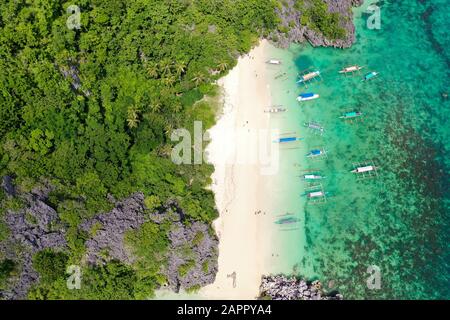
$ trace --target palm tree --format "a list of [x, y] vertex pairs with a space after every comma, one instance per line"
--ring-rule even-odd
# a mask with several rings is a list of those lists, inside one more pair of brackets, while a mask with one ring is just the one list
[[177, 75], [181, 77], [181, 75], [183, 75], [185, 73], [186, 69], [186, 63], [184, 61], [180, 61], [175, 64], [175, 68]]
[[170, 73], [173, 62], [168, 58], [164, 58], [164, 59], [160, 61], [159, 65], [162, 72], [164, 74]]
[[198, 86], [202, 83], [206, 81], [206, 79], [205, 75], [201, 72], [197, 72], [192, 79], [196, 85], [197, 86]]
[[222, 72], [226, 70], [228, 68], [228, 64], [226, 62], [222, 62], [218, 64], [217, 69]]
[[157, 78], [158, 76], [158, 72], [157, 65], [153, 63], [148, 63], [147, 66], [147, 74], [152, 78]]
[[154, 101], [150, 106], [151, 111], [155, 113], [159, 112], [161, 108], [161, 103], [160, 105], [159, 101]]
[[129, 128], [132, 129], [137, 127], [140, 121], [139, 118], [139, 109], [135, 106], [130, 106], [127, 111], [127, 123]]
[[175, 104], [173, 107], [173, 112], [175, 113], [179, 113], [183, 108], [181, 104]]
[[171, 75], [168, 76], [163, 79], [163, 83], [168, 86], [170, 87], [174, 86], [173, 85], [176, 81], [175, 77]]

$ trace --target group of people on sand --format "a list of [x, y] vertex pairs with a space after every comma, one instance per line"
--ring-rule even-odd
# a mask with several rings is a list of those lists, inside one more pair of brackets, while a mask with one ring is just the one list
[[264, 215], [266, 215], [266, 212], [261, 211], [263, 210], [259, 210], [257, 211], [253, 214], [258, 215], [262, 213]]

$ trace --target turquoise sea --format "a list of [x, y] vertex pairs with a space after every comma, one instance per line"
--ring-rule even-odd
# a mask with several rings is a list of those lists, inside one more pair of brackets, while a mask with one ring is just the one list
[[[295, 273], [311, 279], [320, 278], [328, 290], [338, 289], [348, 299], [372, 298], [377, 299], [450, 299], [450, 200], [449, 196], [450, 168], [449, 152], [450, 146], [450, 61], [450, 19], [447, 0], [398, 1], [377, 1], [381, 11], [381, 30], [367, 28], [369, 14], [364, 11], [371, 2], [367, 0], [363, 7], [354, 10], [357, 33], [357, 41], [351, 49], [313, 48], [309, 45], [293, 46], [288, 50], [273, 49], [272, 56], [283, 60], [283, 69], [270, 69], [272, 98], [275, 104], [282, 104], [289, 109], [287, 113], [273, 116], [271, 124], [285, 132], [294, 132], [305, 139], [293, 148], [281, 151], [281, 170], [274, 195], [275, 215], [291, 212], [300, 220], [296, 226], [288, 229], [276, 226], [276, 244], [278, 261], [274, 266], [274, 272]], [[327, 176], [318, 187], [329, 193], [326, 203], [314, 205], [301, 196], [309, 186], [299, 178], [303, 171], [313, 169]], [[296, 73], [312, 66], [322, 72], [322, 81], [313, 83], [307, 88], [295, 85]], [[378, 168], [376, 177], [360, 181], [351, 172], [354, 163], [371, 160]], [[380, 289], [369, 289], [367, 285], [370, 266], [380, 270]], [[345, 77], [337, 72], [344, 67], [353, 64], [365, 66], [360, 75]], [[316, 147], [325, 147], [329, 156], [319, 161], [306, 158], [306, 153]], [[353, 110], [363, 111], [362, 121], [350, 123], [338, 118], [345, 112]], [[298, 103], [295, 99], [299, 92], [314, 92], [320, 94], [320, 100]], [[317, 121], [326, 129], [323, 135], [315, 134], [302, 126], [306, 121]], [[377, 79], [361, 83], [362, 76], [369, 71], [379, 71]]]

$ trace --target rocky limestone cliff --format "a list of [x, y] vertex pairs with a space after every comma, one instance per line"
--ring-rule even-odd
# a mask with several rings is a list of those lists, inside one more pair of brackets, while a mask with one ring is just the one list
[[[356, 6], [360, 6], [365, 0], [323, 0], [328, 6], [329, 12], [335, 13], [339, 13], [340, 17], [340, 25], [346, 32], [346, 37], [343, 39], [328, 39], [319, 32], [301, 24], [302, 11], [295, 9], [295, 2], [299, 0], [284, 0], [281, 9], [275, 9], [281, 21], [281, 25], [289, 32], [274, 31], [268, 38], [274, 41], [279, 47], [286, 48], [293, 43], [301, 43], [306, 41], [310, 42], [312, 46], [321, 46], [343, 48], [348, 48], [355, 42], [355, 27], [353, 23], [351, 7]], [[304, 0], [304, 3], [308, 4], [308, 0]]]

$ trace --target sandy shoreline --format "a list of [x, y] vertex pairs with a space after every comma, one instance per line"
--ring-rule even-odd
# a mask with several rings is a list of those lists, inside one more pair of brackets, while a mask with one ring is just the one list
[[270, 91], [266, 77], [267, 41], [262, 42], [247, 55], [239, 59], [238, 64], [227, 76], [220, 80], [220, 84], [224, 90], [224, 111], [216, 125], [209, 132], [211, 140], [207, 150], [208, 159], [215, 167], [212, 189], [215, 193], [216, 203], [220, 216], [213, 224], [220, 240], [219, 249], [219, 269], [214, 283], [200, 290], [199, 296], [209, 299], [253, 299], [258, 296], [261, 276], [267, 273], [271, 239], [270, 231], [267, 227], [270, 219], [270, 204], [268, 197], [270, 175], [264, 175], [259, 159], [250, 160], [257, 151], [252, 147], [256, 145], [255, 133], [269, 129], [269, 115], [262, 111], [271, 105]]

